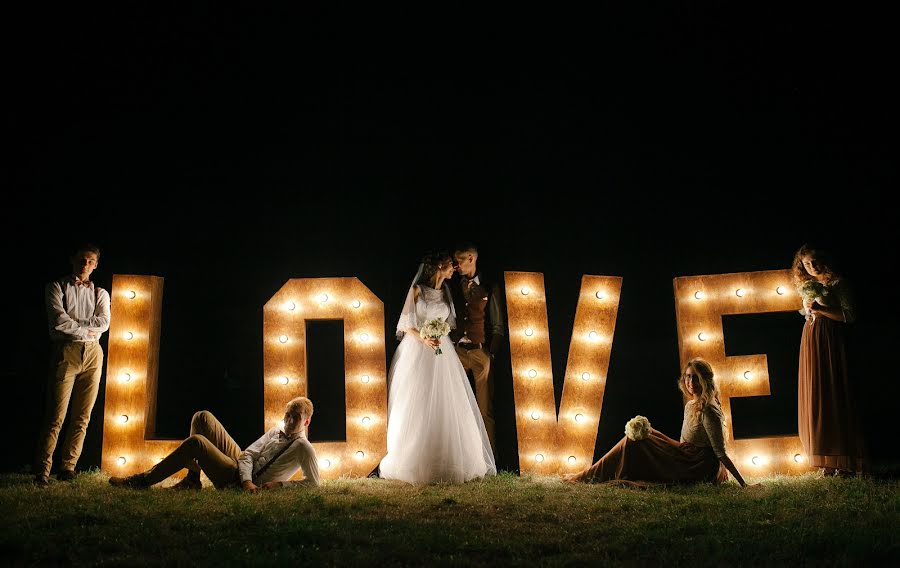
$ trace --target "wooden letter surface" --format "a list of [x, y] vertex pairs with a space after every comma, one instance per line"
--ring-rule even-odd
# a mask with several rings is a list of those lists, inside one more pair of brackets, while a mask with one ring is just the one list
[[542, 273], [524, 272], [505, 272], [505, 278], [520, 471], [546, 474], [578, 471], [588, 466], [592, 461], [601, 411], [622, 283], [621, 277], [583, 275], [569, 351], [559, 414], [557, 418], [553, 383], [544, 279]]
[[[290, 280], [264, 305], [264, 378], [265, 430], [282, 421], [285, 405], [290, 399], [307, 394], [306, 322], [313, 320], [344, 320], [345, 375], [326, 380], [344, 380], [346, 396], [346, 441], [314, 443], [323, 480], [345, 476], [367, 476], [380, 462], [386, 453], [387, 415], [386, 365], [384, 334], [384, 306], [382, 301], [355, 277], [342, 278], [303, 278]], [[315, 414], [327, 410], [316, 408], [310, 428], [315, 429]]]
[[163, 277], [114, 274], [111, 295], [111, 320], [109, 328], [101, 469], [117, 476], [130, 475], [150, 468], [179, 444], [181, 440], [163, 440], [155, 439], [157, 389], [163, 284]]
[[745, 314], [795, 311], [801, 309], [801, 300], [791, 284], [790, 270], [767, 271], [683, 277], [674, 278], [674, 287], [680, 358], [682, 367], [693, 357], [702, 357], [712, 364], [720, 390], [722, 406], [727, 422], [726, 435], [727, 451], [741, 471], [748, 475], [790, 474], [808, 471], [809, 467], [798, 436], [778, 436], [735, 440], [733, 434], [733, 418], [730, 402], [731, 397], [770, 395], [770, 387], [766, 355], [726, 356], [722, 319], [724, 314]]

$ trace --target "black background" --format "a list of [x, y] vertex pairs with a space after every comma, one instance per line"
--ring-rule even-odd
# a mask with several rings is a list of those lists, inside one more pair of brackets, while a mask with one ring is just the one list
[[[5, 392], [4, 431], [12, 435], [1, 467], [21, 471], [30, 463], [42, 412], [48, 343], [43, 305], [43, 284], [68, 272], [71, 246], [88, 239], [103, 249], [94, 280], [108, 288], [113, 274], [151, 274], [165, 277], [160, 377], [158, 435], [181, 439], [194, 410], [210, 408], [245, 446], [262, 432], [262, 306], [290, 277], [357, 276], [385, 303], [389, 359], [396, 345], [391, 334], [421, 253], [465, 239], [480, 244], [482, 269], [540, 271], [546, 276], [555, 383], [559, 394], [581, 275], [622, 275], [623, 288], [597, 445], [598, 457], [620, 437], [626, 419], [642, 413], [661, 431], [677, 437], [681, 416], [672, 278], [679, 276], [787, 268], [798, 245], [810, 240], [832, 248], [857, 293], [861, 312], [850, 343], [872, 454], [881, 461], [895, 460], [885, 443], [895, 402], [895, 210], [886, 204], [896, 173], [896, 103], [887, 18], [875, 12], [746, 7], [739, 14], [688, 2], [629, 15], [608, 11], [506, 12], [329, 11], [310, 5], [301, 11], [119, 6], [95, 12], [19, 8], [6, 21], [8, 176], [2, 211], [8, 282], [3, 293], [7, 359], [0, 369]], [[768, 354], [773, 396], [734, 402], [737, 435], [795, 434], [797, 353], [803, 318], [793, 313], [726, 318], [727, 352]], [[309, 393], [321, 393], [311, 437], [316, 441], [341, 436], [344, 409], [327, 385], [342, 381], [339, 333], [323, 325], [312, 329], [317, 348]], [[502, 372], [497, 393], [500, 468], [517, 468], [511, 382]], [[79, 468], [99, 466], [104, 401], [101, 389]]]

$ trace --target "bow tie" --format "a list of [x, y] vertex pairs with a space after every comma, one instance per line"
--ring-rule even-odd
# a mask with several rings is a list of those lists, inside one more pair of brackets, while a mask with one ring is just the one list
[[90, 281], [85, 281], [77, 280], [76, 278], [75, 282], [74, 282], [76, 286], [83, 286], [87, 288], [93, 288], [93, 283]]

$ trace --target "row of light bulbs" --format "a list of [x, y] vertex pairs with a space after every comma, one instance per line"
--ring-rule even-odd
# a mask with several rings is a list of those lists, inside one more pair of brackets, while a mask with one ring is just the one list
[[[292, 380], [287, 375], [283, 375], [275, 379], [278, 383], [285, 386], [289, 384]], [[368, 374], [364, 374], [359, 377], [360, 382], [364, 384], [369, 384], [373, 378]], [[130, 381], [130, 374], [129, 379]]]
[[[744, 297], [750, 290], [743, 288], [736, 288], [734, 292], [736, 297]], [[788, 288], [782, 285], [780, 285], [775, 288], [775, 292], [779, 295], [783, 295], [787, 293]], [[705, 297], [705, 293], [701, 290], [698, 290], [694, 292], [693, 296], [696, 300], [700, 300]]]
[[[591, 331], [587, 334], [587, 338], [592, 341], [598, 341], [601, 339], [601, 335], [595, 331]], [[534, 328], [528, 327], [523, 330], [523, 334], [527, 337], [533, 337], [535, 333]]]
[[[283, 306], [285, 310], [290, 311], [295, 311], [299, 305], [294, 301], [287, 301]], [[330, 298], [327, 293], [322, 293], [316, 296], [316, 301], [320, 303], [320, 304], [324, 304], [328, 302]], [[354, 299], [350, 304], [351, 308], [357, 309], [362, 306], [362, 302], [358, 299]]]
[[[534, 462], [541, 463], [545, 461], [546, 457], [543, 453], [538, 453], [533, 456]], [[566, 462], [571, 465], [577, 464], [577, 456], [571, 455], [566, 458]]]
[[[531, 411], [529, 415], [533, 420], [539, 420], [544, 414], [539, 410], [536, 409]], [[582, 423], [586, 420], [586, 416], [582, 413], [577, 413], [572, 416], [572, 419], [577, 423]]]
[[[586, 372], [582, 372], [580, 376], [583, 381], [587, 381], [591, 380], [592, 376], [591, 372], [584, 371]], [[535, 368], [531, 368], [526, 373], [529, 378], [535, 378], [538, 376], [538, 372]]]
[[[326, 469], [330, 468], [333, 463], [331, 459], [327, 458], [322, 458], [319, 462], [322, 467]], [[118, 456], [116, 459], [116, 464], [121, 467], [127, 464], [128, 460], [126, 456]], [[355, 458], [359, 460], [365, 458], [365, 452], [359, 449], [354, 455]]]
[[[596, 298], [601, 300], [606, 298], [606, 292], [602, 290], [597, 290], [594, 295]], [[522, 286], [520, 289], [520, 293], [524, 296], [530, 295], [531, 289], [527, 286]]]
[[[356, 336], [359, 341], [365, 343], [371, 341], [372, 337], [369, 333], [363, 332]], [[279, 343], [285, 344], [290, 341], [290, 336], [283, 334], [278, 336]]]
[[[758, 466], [762, 466], [768, 464], [769, 460], [768, 456], [758, 454], [752, 456], [749, 461], [750, 464]], [[794, 453], [790, 458], [796, 463], [802, 463], [806, 460], [805, 456], [799, 453]]]

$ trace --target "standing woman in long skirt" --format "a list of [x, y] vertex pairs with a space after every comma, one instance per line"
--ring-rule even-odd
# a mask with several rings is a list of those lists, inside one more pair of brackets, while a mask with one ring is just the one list
[[846, 328], [856, 317], [849, 284], [836, 270], [833, 262], [824, 250], [805, 244], [795, 254], [792, 268], [794, 283], [804, 303], [800, 313], [806, 317], [800, 345], [798, 385], [798, 401], [799, 435], [811, 465], [823, 469], [828, 475], [845, 475], [860, 474], [868, 470], [856, 392], [853, 382], [860, 377], [851, 377], [848, 368]]

